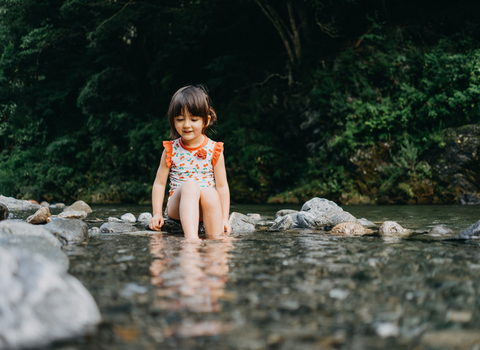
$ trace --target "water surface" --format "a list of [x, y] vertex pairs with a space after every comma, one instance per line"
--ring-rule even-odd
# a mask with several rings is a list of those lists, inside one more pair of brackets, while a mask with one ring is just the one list
[[[321, 231], [298, 230], [283, 232], [255, 232], [232, 235], [231, 239], [205, 240], [197, 244], [185, 243], [182, 236], [165, 233], [146, 235], [110, 234], [91, 239], [88, 243], [67, 248], [71, 263], [70, 273], [80, 279], [97, 301], [104, 321], [96, 335], [89, 338], [55, 344], [54, 349], [359, 349], [392, 349], [474, 348], [480, 341], [480, 246], [477, 241], [461, 242], [427, 239], [421, 235], [408, 240], [384, 240], [380, 237], [345, 238], [332, 236]], [[480, 206], [349, 206], [344, 208], [358, 218], [365, 218], [374, 222], [393, 220], [417, 232], [427, 232], [433, 225], [444, 224], [458, 233], [480, 219]], [[136, 206], [97, 206], [91, 215], [102, 219], [130, 212], [137, 215], [151, 208]], [[232, 211], [260, 214], [271, 219], [277, 210], [287, 206], [239, 206], [232, 206]]]

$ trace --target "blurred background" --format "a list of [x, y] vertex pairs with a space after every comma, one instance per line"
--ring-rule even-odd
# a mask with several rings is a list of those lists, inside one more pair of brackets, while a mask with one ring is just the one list
[[152, 185], [169, 128], [166, 115], [171, 95], [184, 84], [206, 84], [218, 115], [218, 123], [208, 137], [223, 142], [233, 203], [302, 203], [314, 196], [326, 197], [341, 204], [480, 204], [480, 111], [478, 102], [480, 93], [480, 3], [467, 1], [359, 0], [320, 1], [316, 0], [191, 0], [129, 0], [0, 0], [0, 194], [18, 198], [70, 202], [79, 199], [92, 203], [149, 203]]

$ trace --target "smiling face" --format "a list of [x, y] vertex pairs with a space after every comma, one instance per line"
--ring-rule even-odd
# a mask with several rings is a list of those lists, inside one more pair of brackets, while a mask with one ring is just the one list
[[[194, 147], [202, 143], [204, 139], [203, 135], [206, 125], [203, 118], [199, 116], [193, 116], [187, 111], [189, 110], [184, 109], [181, 114], [174, 118], [174, 124], [176, 132], [180, 135], [184, 144], [190, 147]], [[210, 121], [210, 116], [208, 116], [207, 121], [207, 126]]]

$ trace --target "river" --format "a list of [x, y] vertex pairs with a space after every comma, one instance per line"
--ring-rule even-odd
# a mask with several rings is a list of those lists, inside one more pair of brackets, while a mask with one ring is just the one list
[[[99, 305], [103, 320], [97, 334], [90, 337], [54, 344], [51, 349], [355, 349], [396, 349], [479, 348], [480, 338], [480, 241], [460, 242], [430, 238], [420, 233], [429, 231], [432, 226], [442, 224], [458, 233], [480, 219], [480, 206], [342, 206], [358, 218], [364, 218], [377, 223], [387, 220], [397, 221], [405, 228], [413, 229], [418, 235], [403, 240], [385, 240], [380, 237], [335, 237], [321, 231], [303, 230], [233, 234], [231, 238], [220, 240], [204, 240], [200, 243], [185, 243], [182, 236], [160, 233], [146, 235], [106, 234], [91, 239], [85, 244], [66, 246], [70, 260], [70, 273], [78, 278], [90, 291]], [[105, 220], [110, 216], [119, 217], [128, 211], [136, 215], [151, 209], [146, 206], [93, 206], [94, 213], [89, 215]], [[261, 214], [264, 218], [272, 218], [277, 210], [290, 207], [269, 205], [249, 206], [232, 206], [232, 211]]]

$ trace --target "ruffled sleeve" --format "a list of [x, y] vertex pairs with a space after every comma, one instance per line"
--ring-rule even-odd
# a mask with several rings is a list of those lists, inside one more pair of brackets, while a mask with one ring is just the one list
[[168, 167], [171, 168], [171, 160], [173, 147], [172, 146], [172, 141], [163, 141], [163, 145], [165, 149], [166, 153], [166, 162]]
[[216, 142], [214, 146], [212, 157], [212, 166], [215, 166], [223, 150], [224, 143], [222, 142]]

